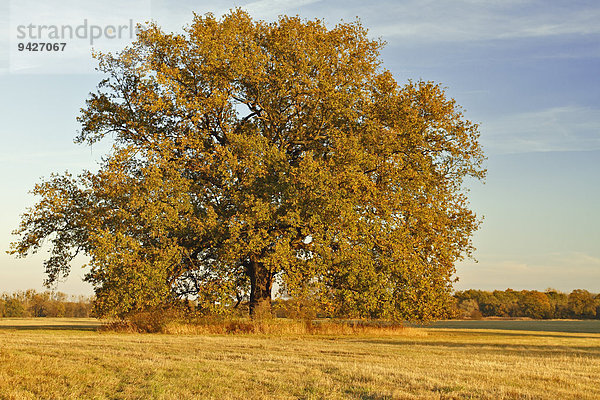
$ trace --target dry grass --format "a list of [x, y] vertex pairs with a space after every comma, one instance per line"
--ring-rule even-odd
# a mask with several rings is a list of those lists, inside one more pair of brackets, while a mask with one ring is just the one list
[[401, 325], [382, 322], [373, 322], [357, 320], [340, 321], [336, 320], [320, 320], [316, 321], [306, 320], [279, 319], [275, 318], [253, 320], [246, 318], [214, 319], [197, 319], [192, 322], [188, 322], [175, 318], [163, 318], [160, 314], [144, 313], [135, 316], [127, 321], [107, 321], [99, 329], [104, 332], [142, 333], [189, 334], [195, 335], [238, 334], [295, 335], [376, 335], [384, 336], [393, 335], [415, 334], [416, 330]]
[[[350, 335], [327, 335], [296, 333], [224, 335], [176, 335], [85, 331], [94, 321], [79, 321], [85, 329], [52, 329], [52, 323], [35, 330], [31, 320], [19, 323], [0, 320], [0, 399], [331, 399], [478, 398], [503, 399], [589, 399], [600, 398], [600, 333], [561, 333], [557, 332], [414, 328], [382, 335], [367, 331]], [[68, 322], [57, 320], [54, 325], [68, 326]]]

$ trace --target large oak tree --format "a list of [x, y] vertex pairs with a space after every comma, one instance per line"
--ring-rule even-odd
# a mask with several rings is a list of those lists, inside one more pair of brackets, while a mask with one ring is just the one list
[[248, 300], [251, 315], [270, 305], [274, 282], [289, 296], [310, 299], [331, 315], [423, 320], [442, 316], [449, 301], [455, 262], [472, 253], [471, 235], [480, 223], [468, 206], [463, 179], [484, 177], [477, 125], [466, 120], [453, 99], [447, 98], [440, 86], [429, 82], [411, 82], [400, 86], [380, 62], [381, 41], [370, 40], [359, 22], [341, 24], [329, 30], [321, 20], [306, 21], [296, 17], [280, 17], [276, 23], [257, 22], [238, 9], [222, 18], [196, 15], [184, 34], [167, 34], [153, 23], [141, 29], [136, 42], [118, 54], [97, 54], [99, 69], [107, 75], [78, 117], [82, 127], [77, 142], [92, 144], [106, 137], [115, 143], [96, 173], [54, 175], [34, 188], [41, 200], [24, 214], [11, 252], [23, 256], [38, 250], [45, 238], [50, 241], [50, 256], [45, 263], [48, 285], [69, 274], [72, 258], [80, 252], [89, 256], [90, 271], [86, 279], [94, 285], [97, 295], [96, 310], [99, 315], [121, 315], [191, 295], [205, 311], [220, 312]]

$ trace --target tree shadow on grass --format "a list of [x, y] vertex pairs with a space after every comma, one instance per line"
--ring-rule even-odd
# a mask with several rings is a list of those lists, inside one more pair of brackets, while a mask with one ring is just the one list
[[392, 399], [392, 397], [369, 392], [361, 389], [348, 389], [344, 392], [352, 397], [351, 398], [355, 399], [366, 400], [385, 400]]
[[380, 344], [404, 346], [441, 347], [451, 349], [464, 349], [474, 353], [479, 352], [513, 354], [523, 357], [533, 356], [535, 357], [556, 354], [577, 354], [600, 359], [600, 347], [592, 345], [588, 346], [549, 345], [502, 343], [485, 342], [479, 343], [452, 341], [401, 341], [370, 339], [358, 339], [357, 342], [373, 344]]
[[[438, 332], [445, 332], [463, 334], [471, 336], [479, 335], [482, 336], [502, 336], [525, 337], [548, 338], [586, 339], [600, 339], [600, 334], [595, 334], [595, 336], [582, 335], [589, 332], [565, 332], [565, 334], [560, 334], [563, 332], [549, 331], [537, 331], [533, 332], [510, 330], [498, 332], [494, 330], [486, 330], [483, 328], [476, 328], [480, 330], [474, 331], [464, 330], [461, 328], [443, 328]], [[570, 333], [574, 333], [578, 335], [568, 334]]]
[[29, 319], [27, 321], [11, 320], [4, 320], [0, 319], [0, 331], [7, 330], [30, 331], [50, 330], [57, 331], [61, 330], [70, 331], [96, 331], [101, 326], [101, 322], [89, 321], [47, 321], [40, 317], [40, 321]]
[[446, 321], [438, 321], [421, 327], [425, 328], [442, 329], [491, 329], [506, 330], [529, 331], [547, 332], [568, 333], [596, 333], [600, 334], [600, 320], [465, 320], [450, 320]]

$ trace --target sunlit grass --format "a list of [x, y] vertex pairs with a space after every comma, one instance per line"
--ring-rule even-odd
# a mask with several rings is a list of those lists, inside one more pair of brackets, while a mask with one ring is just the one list
[[[98, 332], [78, 329], [47, 329], [57, 325], [68, 326], [65, 320], [48, 321], [39, 329], [34, 329], [35, 320], [8, 321], [0, 320], [0, 399], [7, 399], [205, 399], [324, 399], [483, 398], [558, 398], [587, 399], [600, 398], [600, 333], [565, 333], [557, 332], [414, 328], [392, 335], [313, 335], [286, 333], [275, 335], [177, 335]], [[94, 320], [80, 321], [85, 330]]]

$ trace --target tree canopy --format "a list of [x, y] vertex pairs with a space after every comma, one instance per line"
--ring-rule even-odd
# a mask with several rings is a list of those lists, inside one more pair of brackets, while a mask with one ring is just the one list
[[212, 15], [196, 16], [182, 34], [166, 33], [153, 23], [141, 28], [135, 43], [118, 54], [95, 54], [105, 76], [80, 113], [81, 130], [77, 142], [91, 144], [106, 137], [115, 143], [97, 172], [55, 175], [35, 187], [33, 192], [42, 199], [24, 214], [11, 252], [23, 256], [39, 250], [46, 238], [52, 251], [45, 263], [48, 285], [66, 276], [76, 253], [88, 255], [90, 271], [85, 278], [96, 288], [96, 312], [100, 315], [119, 315], [191, 296], [205, 312], [222, 312], [248, 301], [251, 315], [270, 304], [274, 282], [286, 296], [312, 299], [329, 315], [423, 320], [443, 316], [450, 301], [455, 261], [473, 253], [471, 237], [480, 222], [468, 206], [464, 178], [482, 179], [485, 173], [477, 125], [465, 119], [460, 109], [438, 84], [421, 81], [399, 85], [380, 60], [381, 41], [371, 40], [359, 22], [343, 23], [328, 30], [323, 21], [283, 16], [273, 23], [256, 21], [239, 9], [217, 19]]

